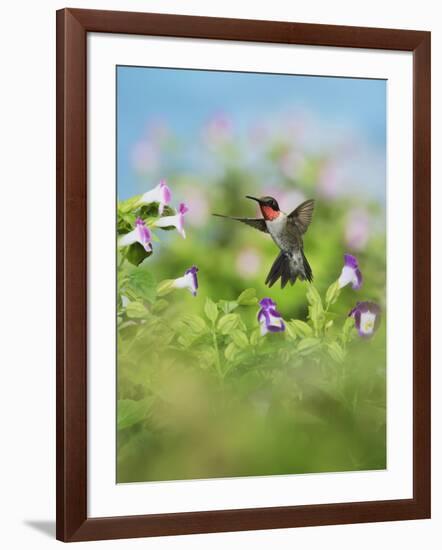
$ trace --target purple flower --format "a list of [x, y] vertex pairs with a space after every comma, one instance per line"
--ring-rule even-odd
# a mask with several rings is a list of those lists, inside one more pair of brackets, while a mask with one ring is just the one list
[[271, 298], [263, 298], [259, 303], [260, 307], [261, 306], [257, 316], [258, 321], [261, 326], [261, 334], [264, 335], [268, 332], [281, 332], [285, 330], [285, 325], [281, 317], [281, 315], [276, 309], [276, 303], [271, 300]]
[[178, 210], [176, 215], [170, 216], [166, 216], [159, 219], [155, 222], [155, 226], [160, 227], [175, 227], [182, 237], [185, 238], [184, 223], [184, 214], [189, 211], [187, 207], [184, 203], [180, 203]]
[[156, 187], [148, 191], [142, 195], [137, 204], [148, 204], [154, 202], [159, 203], [159, 214], [161, 215], [164, 209], [164, 206], [169, 204], [172, 196], [171, 192], [164, 179], [159, 182], [159, 183]]
[[174, 288], [184, 288], [188, 290], [195, 296], [197, 295], [198, 283], [197, 272], [199, 271], [196, 266], [192, 266], [192, 267], [186, 270], [184, 276], [179, 278], [175, 279], [171, 286]]
[[355, 325], [358, 331], [360, 337], [366, 338], [370, 338], [378, 328], [380, 321], [380, 308], [376, 303], [365, 301], [367, 302], [357, 302], [356, 307], [351, 310], [348, 315], [355, 319]]
[[344, 254], [344, 265], [340, 276], [338, 282], [340, 288], [344, 288], [347, 284], [351, 283], [354, 290], [360, 289], [362, 285], [362, 274], [359, 268], [358, 262], [356, 258], [349, 254]]
[[152, 251], [152, 246], [151, 244], [152, 236], [150, 231], [143, 220], [139, 216], [135, 222], [135, 229], [128, 233], [123, 235], [118, 242], [119, 246], [123, 247], [128, 246], [137, 242], [141, 244], [146, 251]]

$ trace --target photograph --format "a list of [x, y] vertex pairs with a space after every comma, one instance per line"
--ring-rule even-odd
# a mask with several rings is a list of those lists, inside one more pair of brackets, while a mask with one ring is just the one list
[[118, 483], [382, 470], [387, 468], [386, 415], [386, 80], [129, 66], [116, 66], [116, 130], [117, 186], [116, 223], [117, 431], [116, 468]]
[[436, 550], [442, 534], [442, 401], [436, 394], [442, 383], [442, 348], [437, 343], [441, 323], [442, 273], [437, 234], [442, 234], [442, 218], [436, 210], [442, 200], [442, 108], [442, 21], [434, 3], [365, 5], [345, 0], [304, 3], [203, 0], [75, 1], [71, 7], [48, 1], [4, 4], [1, 39], [4, 53], [2, 94], [4, 239], [3, 364], [2, 543], [4, 549], [52, 550], [65, 543], [89, 543], [87, 548], [173, 550], [277, 549], [370, 550], [379, 548]]

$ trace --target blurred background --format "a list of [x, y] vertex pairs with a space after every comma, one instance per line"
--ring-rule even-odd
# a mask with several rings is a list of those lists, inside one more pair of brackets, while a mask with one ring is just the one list
[[[366, 277], [365, 291], [378, 300], [383, 297], [385, 278], [386, 82], [377, 80], [127, 67], [118, 67], [118, 198], [123, 200], [153, 187], [164, 177], [172, 189], [174, 206], [183, 200], [191, 209], [186, 217], [187, 240], [183, 241], [161, 231], [159, 253], [152, 255], [158, 280], [177, 277], [189, 265], [195, 264], [200, 268], [201, 290], [215, 299], [235, 297], [246, 286], [255, 286], [265, 293], [263, 284], [277, 251], [270, 239], [241, 224], [211, 217], [212, 212], [244, 216], [256, 216], [256, 205], [244, 198], [246, 194], [275, 196], [284, 212], [289, 212], [308, 197], [317, 201], [313, 224], [306, 235], [305, 248], [319, 291], [323, 290], [339, 272], [344, 251], [356, 254], [362, 263]], [[272, 292], [285, 313], [295, 314], [303, 291], [301, 284], [284, 293]]]
[[[386, 252], [385, 229], [386, 166], [386, 81], [379, 80], [167, 69], [119, 66], [117, 70], [117, 185], [119, 201], [144, 192], [165, 178], [173, 194], [172, 207], [184, 202], [190, 209], [185, 218], [186, 240], [173, 231], [157, 231], [153, 255], [145, 261], [157, 282], [178, 277], [191, 265], [198, 265], [200, 288], [196, 299], [186, 292], [172, 294], [173, 317], [190, 312], [201, 314], [207, 296], [214, 300], [233, 300], [246, 288], [256, 288], [258, 299], [270, 295], [285, 319], [307, 319], [306, 284], [298, 282], [292, 287], [268, 289], [263, 283], [278, 250], [269, 237], [239, 223], [210, 216], [214, 213], [253, 217], [257, 214], [256, 205], [244, 195], [273, 195], [287, 214], [308, 197], [317, 200], [314, 217], [304, 241], [306, 255], [314, 273], [314, 284], [322, 295], [341, 272], [344, 252], [357, 256], [365, 281], [360, 292], [345, 287], [334, 312], [342, 320], [359, 299], [376, 301], [384, 312], [380, 331], [371, 342], [357, 342], [347, 367], [346, 387], [307, 362], [296, 385], [303, 397], [283, 412], [277, 407], [270, 423], [255, 411], [262, 399], [267, 408], [266, 384], [241, 380], [231, 392], [245, 398], [227, 401], [205, 374], [201, 377], [189, 358], [189, 370], [164, 368], [164, 364], [153, 365], [151, 350], [155, 341], [138, 342], [137, 361], [119, 361], [119, 397], [141, 399], [155, 386], [164, 398], [145, 423], [123, 430], [119, 433], [118, 481], [129, 481], [385, 468], [385, 324]], [[273, 401], [286, 402], [293, 380], [281, 379], [273, 389]], [[257, 310], [244, 313], [253, 321]], [[250, 394], [255, 405], [249, 407]]]

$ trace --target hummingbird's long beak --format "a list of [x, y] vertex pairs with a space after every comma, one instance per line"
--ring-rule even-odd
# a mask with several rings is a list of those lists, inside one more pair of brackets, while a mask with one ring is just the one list
[[252, 196], [247, 195], [246, 198], [253, 200], [259, 203], [261, 202], [260, 199]]

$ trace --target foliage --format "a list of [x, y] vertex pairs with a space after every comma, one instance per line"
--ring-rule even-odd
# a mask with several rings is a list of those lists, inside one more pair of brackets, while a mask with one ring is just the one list
[[[233, 297], [231, 291], [219, 296], [219, 290], [210, 296], [210, 280], [218, 278], [210, 268], [200, 272], [206, 291], [200, 288], [196, 298], [174, 284], [176, 279], [157, 280], [154, 274], [163, 270], [154, 262], [159, 232], [169, 228], [156, 227], [155, 222], [161, 218], [157, 202], [140, 206], [138, 197], [118, 203], [118, 239], [132, 231], [137, 219], [142, 219], [152, 233], [153, 255], [137, 242], [118, 250], [118, 481], [131, 481], [385, 468], [385, 324], [371, 341], [362, 341], [357, 337], [354, 320], [347, 316], [349, 289], [341, 290], [337, 280], [320, 292], [316, 286], [297, 283], [297, 297], [303, 309], [286, 308], [282, 297], [279, 303], [284, 311], [285, 331], [262, 335], [257, 318], [261, 288], [243, 287]], [[172, 258], [165, 262], [171, 276], [180, 277], [184, 266], [178, 271]], [[161, 216], [174, 216], [174, 210], [167, 205]]]

